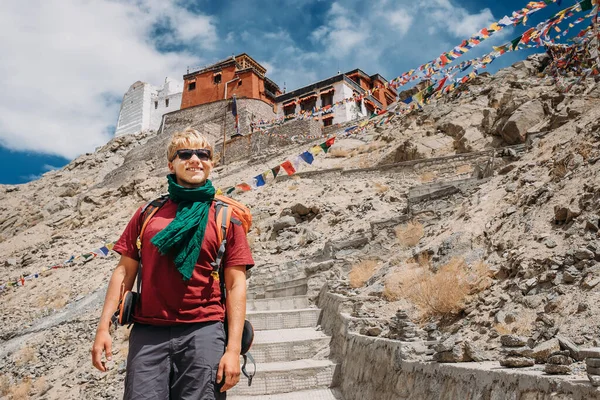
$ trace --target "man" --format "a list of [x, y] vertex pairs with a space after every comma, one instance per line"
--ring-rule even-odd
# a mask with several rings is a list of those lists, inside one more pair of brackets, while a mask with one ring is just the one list
[[[124, 399], [226, 399], [225, 392], [239, 382], [240, 370], [239, 358], [246, 303], [246, 286], [245, 273], [254, 263], [243, 227], [232, 223], [228, 229], [225, 255], [222, 264], [227, 294], [226, 305], [222, 304], [219, 279], [211, 275], [218, 248], [217, 229], [213, 199], [215, 191], [209, 178], [212, 167], [212, 147], [198, 131], [189, 128], [173, 135], [167, 150], [169, 174], [169, 199], [148, 222], [141, 243], [142, 268], [140, 301], [134, 312], [134, 324], [130, 335]], [[139, 259], [136, 241], [143, 223], [140, 208], [134, 215], [114, 248], [122, 256], [110, 280], [103, 309], [92, 350], [92, 364], [101, 371], [107, 371], [101, 355], [103, 351], [110, 362], [112, 356], [109, 329], [111, 316], [117, 308], [122, 283], [127, 291], [132, 289], [137, 272]], [[224, 305], [227, 310], [228, 340], [225, 344], [224, 322]]]

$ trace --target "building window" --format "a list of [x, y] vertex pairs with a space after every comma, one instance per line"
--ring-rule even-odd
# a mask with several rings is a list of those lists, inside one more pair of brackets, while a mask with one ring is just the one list
[[291, 115], [295, 113], [295, 109], [296, 107], [295, 103], [292, 103], [292, 104], [284, 106], [283, 108], [285, 117], [286, 116]]
[[238, 86], [241, 86], [242, 84], [242, 80], [239, 80], [238, 82]]
[[219, 74], [215, 74], [213, 77], [213, 80], [214, 84], [220, 84], [222, 80], [222, 77], [220, 73]]
[[316, 105], [316, 96], [311, 96], [310, 98], [306, 99], [300, 103], [302, 112], [303, 111], [311, 111]]
[[325, 127], [330, 126], [333, 124], [333, 117], [331, 118], [327, 118], [323, 120], [323, 123]]
[[165, 107], [169, 107], [169, 100], [168, 97], [165, 101]]
[[331, 92], [324, 94], [321, 95], [321, 106], [323, 107], [333, 105], [333, 96], [334, 94], [332, 90]]
[[195, 90], [196, 86], [196, 82], [194, 81], [195, 82], [190, 82], [188, 85], [188, 91], [190, 91]]
[[154, 104], [156, 110], [158, 107], [158, 101], [155, 101]]

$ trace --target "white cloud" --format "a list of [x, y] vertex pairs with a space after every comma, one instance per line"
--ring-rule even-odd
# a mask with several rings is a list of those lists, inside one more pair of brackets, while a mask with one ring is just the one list
[[[162, 44], [192, 42], [205, 49], [212, 49], [216, 42], [215, 22], [211, 17], [193, 14], [176, 5], [175, 0], [131, 0], [119, 2], [110, 0], [33, 0], [26, 2], [19, 0], [4, 0], [0, 17], [0, 24], [5, 32], [13, 32], [10, 39], [5, 35], [0, 41], [0, 50], [3, 60], [0, 64], [0, 86], [4, 89], [0, 100], [0, 144], [11, 149], [44, 152], [71, 158], [105, 143], [111, 138], [106, 128], [115, 124], [122, 95], [133, 82], [142, 80], [157, 84], [163, 81], [165, 76], [182, 77], [186, 67], [201, 62], [195, 56], [182, 52], [161, 53], [155, 49], [156, 39]], [[157, 26], [170, 27], [167, 35], [151, 37]]]
[[481, 29], [490, 25], [495, 20], [492, 12], [488, 8], [472, 12], [458, 5], [456, 1], [448, 0], [432, 0], [425, 2], [415, 2], [411, 0], [384, 0], [366, 3], [358, 0], [339, 0], [331, 4], [323, 24], [315, 28], [310, 37], [312, 41], [323, 48], [320, 64], [325, 65], [348, 65], [340, 69], [345, 70], [358, 67], [369, 73], [379, 73], [390, 79], [437, 57], [444, 51], [448, 51]]

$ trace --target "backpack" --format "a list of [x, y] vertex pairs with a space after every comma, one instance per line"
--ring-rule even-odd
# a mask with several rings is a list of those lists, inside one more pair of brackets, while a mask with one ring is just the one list
[[[213, 269], [211, 276], [215, 279], [220, 281], [221, 301], [225, 304], [226, 292], [221, 265], [226, 249], [227, 235], [231, 222], [242, 227], [247, 235], [252, 226], [252, 215], [250, 209], [242, 203], [222, 195], [215, 195], [214, 199], [215, 205], [215, 221], [217, 225], [217, 238], [219, 245], [215, 261], [211, 263]], [[142, 225], [136, 243], [140, 260], [137, 273], [137, 293], [121, 291], [121, 300], [119, 304], [119, 308], [115, 313], [115, 317], [120, 325], [131, 324], [133, 312], [141, 291], [141, 272], [142, 268], [141, 257], [142, 238], [149, 221], [166, 202], [169, 198], [169, 194], [165, 194], [147, 203], [141, 210]], [[245, 320], [242, 337], [241, 350], [243, 361], [242, 372], [247, 378], [249, 387], [256, 372], [256, 364], [251, 354], [248, 352], [254, 339], [254, 329], [249, 321]], [[251, 375], [246, 372], [247, 358], [254, 364], [254, 371]], [[226, 335], [228, 334], [227, 321], [225, 320], [224, 326]]]

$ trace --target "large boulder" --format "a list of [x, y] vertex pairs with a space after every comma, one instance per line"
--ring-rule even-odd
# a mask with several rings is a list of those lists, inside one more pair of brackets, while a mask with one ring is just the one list
[[543, 120], [544, 116], [544, 111], [542, 103], [537, 100], [533, 100], [526, 103], [519, 107], [511, 116], [501, 129], [500, 134], [504, 141], [509, 144], [515, 144], [524, 143], [527, 137], [527, 130], [534, 126]]

